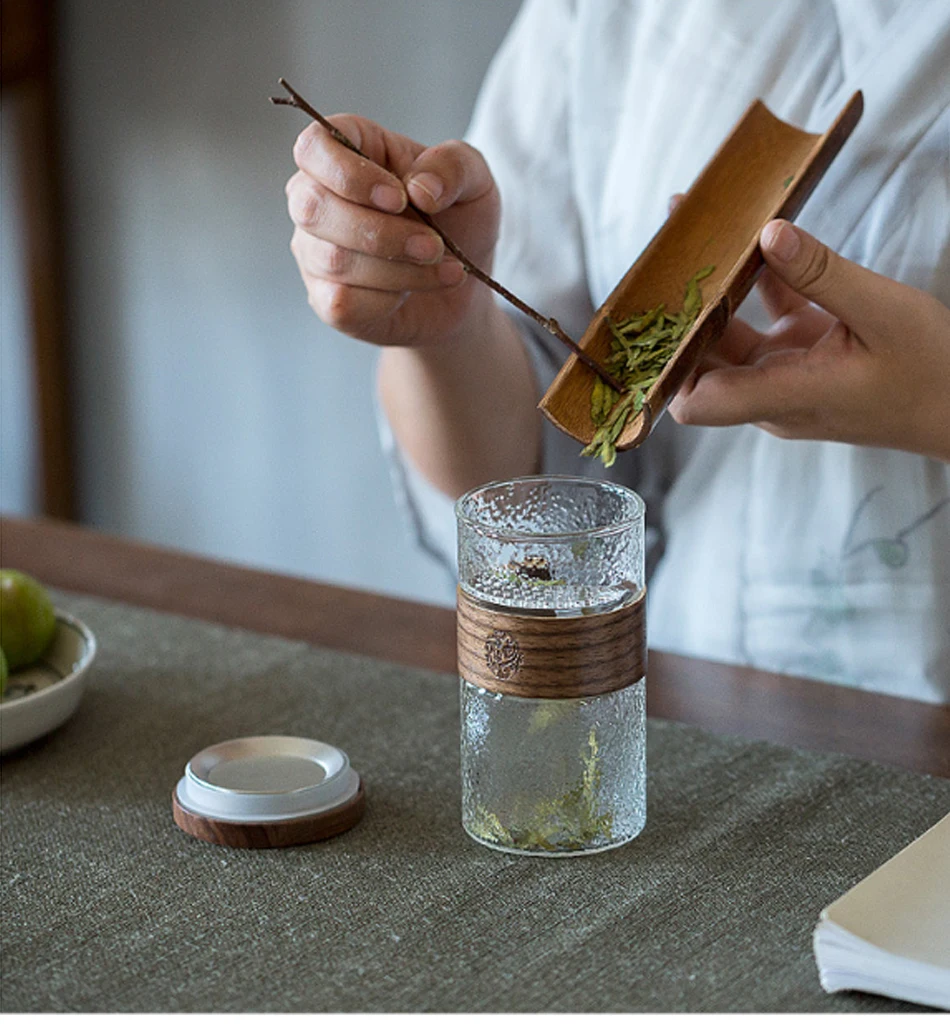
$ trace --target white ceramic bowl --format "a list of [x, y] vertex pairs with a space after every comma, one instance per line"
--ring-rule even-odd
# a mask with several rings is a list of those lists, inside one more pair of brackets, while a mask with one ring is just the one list
[[[48, 652], [40, 661], [10, 674], [5, 700], [0, 705], [0, 755], [33, 741], [61, 725], [72, 716], [79, 704], [85, 685], [86, 675], [96, 654], [96, 641], [94, 635], [81, 621], [57, 609], [57, 631]], [[28, 693], [21, 693], [28, 684], [34, 688]]]

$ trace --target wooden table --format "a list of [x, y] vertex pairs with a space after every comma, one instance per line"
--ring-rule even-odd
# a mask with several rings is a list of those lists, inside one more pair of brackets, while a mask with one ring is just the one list
[[[445, 672], [455, 672], [455, 627], [453, 610], [238, 566], [110, 536], [61, 521], [0, 519], [0, 564], [30, 573], [50, 586], [371, 656]], [[695, 725], [708, 730], [823, 751], [834, 751], [950, 778], [950, 707], [915, 702], [824, 683], [651, 651], [649, 661], [648, 714]]]

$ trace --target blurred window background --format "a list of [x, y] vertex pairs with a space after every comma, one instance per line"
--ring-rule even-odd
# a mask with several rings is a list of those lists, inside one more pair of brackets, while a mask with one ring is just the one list
[[[282, 187], [294, 169], [290, 149], [306, 117], [268, 101], [282, 75], [323, 112], [355, 111], [428, 144], [463, 135], [484, 73], [521, 0], [3, 0], [2, 195], [2, 321], [0, 506], [5, 514], [71, 516], [102, 530], [255, 566], [450, 605], [454, 592], [445, 572], [416, 548], [393, 498], [374, 419], [374, 349], [328, 330], [311, 312], [289, 248], [291, 230]], [[24, 20], [40, 35], [25, 66], [13, 54]]]

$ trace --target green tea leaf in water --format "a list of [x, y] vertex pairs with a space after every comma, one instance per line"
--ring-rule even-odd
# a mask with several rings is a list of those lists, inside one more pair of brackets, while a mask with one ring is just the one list
[[587, 848], [608, 842], [613, 828], [613, 813], [601, 808], [601, 758], [595, 728], [590, 728], [587, 745], [580, 755], [582, 771], [577, 782], [564, 795], [551, 799], [519, 799], [514, 803], [507, 824], [483, 806], [478, 807], [470, 828], [475, 835], [487, 841], [518, 850], [561, 852]]
[[475, 818], [472, 822], [471, 829], [476, 836], [491, 842], [509, 847], [514, 846], [514, 841], [497, 816], [489, 811], [483, 806], [478, 806], [476, 811]]

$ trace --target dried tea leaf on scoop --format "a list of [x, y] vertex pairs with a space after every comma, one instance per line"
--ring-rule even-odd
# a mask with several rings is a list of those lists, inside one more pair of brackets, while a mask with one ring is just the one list
[[662, 303], [652, 310], [631, 315], [617, 323], [607, 315], [605, 320], [611, 331], [611, 356], [605, 363], [607, 370], [628, 388], [621, 396], [599, 377], [595, 380], [591, 396], [591, 419], [597, 429], [589, 445], [582, 450], [583, 456], [600, 458], [606, 468], [612, 466], [616, 457], [616, 444], [629, 418], [641, 411], [647, 393], [658, 379], [702, 310], [702, 294], [699, 282], [714, 272], [715, 266], [711, 265], [698, 271], [687, 283], [681, 312], [670, 314]]

